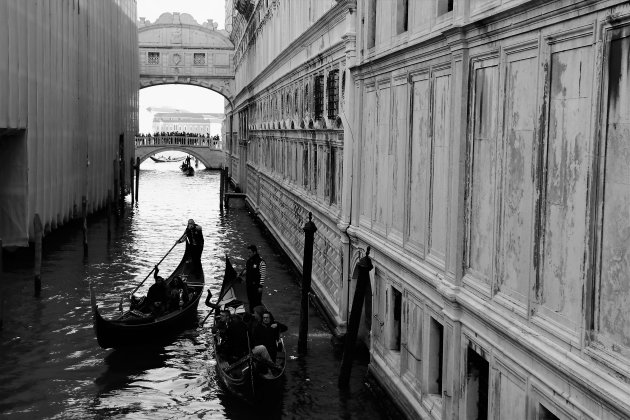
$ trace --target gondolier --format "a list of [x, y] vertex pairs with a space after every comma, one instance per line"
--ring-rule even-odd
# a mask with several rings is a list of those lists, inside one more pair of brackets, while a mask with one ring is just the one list
[[196, 224], [193, 219], [189, 219], [187, 225], [186, 229], [179, 241], [180, 243], [185, 241], [186, 243], [185, 259], [187, 263], [192, 264], [197, 270], [201, 270], [201, 256], [204, 245], [204, 240], [201, 226]]
[[246, 286], [249, 304], [249, 312], [254, 313], [253, 308], [262, 304], [262, 294], [265, 283], [266, 275], [266, 262], [259, 256], [256, 245], [251, 244], [247, 248], [249, 251], [249, 257], [246, 263], [245, 273], [246, 279]]

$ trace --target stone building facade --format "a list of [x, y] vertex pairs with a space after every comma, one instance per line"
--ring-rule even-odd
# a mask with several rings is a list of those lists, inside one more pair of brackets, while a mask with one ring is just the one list
[[210, 136], [221, 135], [221, 127], [225, 114], [211, 113], [175, 112], [159, 112], [154, 115], [152, 125], [153, 133], [158, 132], [183, 132]]
[[258, 0], [246, 19], [234, 20], [236, 83], [229, 162], [234, 181], [247, 193], [249, 203], [297, 266], [301, 266], [304, 222], [312, 211], [317, 228], [313, 267], [313, 291], [340, 333], [344, 332], [354, 285], [354, 266], [369, 245], [374, 268], [363, 323], [371, 356], [370, 370], [410, 418], [568, 419], [573, 418], [621, 419], [630, 417], [630, 185], [627, 172], [630, 167], [630, 7], [626, 1], [410, 0], [307, 0], [299, 8], [289, 0]]
[[136, 14], [136, 0], [74, 0], [60, 1], [0, 0], [0, 157], [0, 237], [4, 246], [24, 246], [33, 240], [33, 215], [38, 214], [46, 232], [52, 230], [81, 214], [83, 196], [87, 199], [87, 211], [91, 212], [105, 205], [109, 190], [122, 183], [124, 190], [128, 181], [128, 165], [134, 154], [134, 137], [138, 127], [138, 64]]

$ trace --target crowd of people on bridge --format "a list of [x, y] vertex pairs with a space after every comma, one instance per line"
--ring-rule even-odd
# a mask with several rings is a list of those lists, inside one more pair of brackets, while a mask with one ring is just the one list
[[194, 145], [218, 147], [220, 140], [220, 136], [200, 133], [192, 133], [176, 131], [171, 132], [159, 132], [143, 134], [145, 133], [138, 133], [135, 138], [136, 140], [136, 146], [144, 146], [168, 144], [177, 145]]

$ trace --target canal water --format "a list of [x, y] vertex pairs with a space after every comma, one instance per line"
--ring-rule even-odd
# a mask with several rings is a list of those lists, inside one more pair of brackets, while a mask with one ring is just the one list
[[[386, 417], [365, 382], [366, 360], [355, 361], [349, 391], [341, 392], [336, 385], [341, 354], [332, 344], [330, 331], [311, 307], [308, 355], [300, 358], [297, 353], [300, 291], [286, 262], [276, 252], [245, 209], [230, 209], [224, 216], [219, 213], [219, 172], [200, 170], [192, 177], [186, 177], [178, 170], [178, 164], [145, 162], [141, 167], [139, 203], [133, 206], [127, 201], [125, 215], [112, 223], [112, 239], [107, 242], [107, 220], [104, 214], [89, 219], [89, 257], [83, 260], [82, 232], [78, 226], [64, 227], [46, 238], [42, 267], [42, 290], [40, 298], [33, 298], [33, 270], [31, 264], [5, 253], [5, 269], [0, 284], [3, 325], [0, 335], [0, 419], [80, 419], [93, 418], [168, 419], [191, 418], [224, 419], [377, 419]], [[282, 403], [272, 408], [249, 407], [227, 394], [217, 383], [207, 325], [185, 331], [170, 345], [157, 349], [141, 348], [130, 351], [103, 350], [98, 345], [93, 331], [88, 285], [92, 281], [102, 313], [117, 313], [120, 300], [138, 285], [181, 235], [190, 217], [203, 227], [205, 246], [202, 258], [207, 287], [216, 298], [222, 278], [226, 253], [238, 271], [244, 266], [247, 244], [256, 243], [268, 266], [268, 279], [264, 299], [278, 320], [288, 325], [285, 342], [289, 355]], [[162, 275], [170, 272], [180, 261], [185, 247], [181, 243], [160, 264]], [[198, 318], [204, 319], [210, 309], [200, 303]], [[149, 278], [137, 294], [145, 293], [153, 280]]]

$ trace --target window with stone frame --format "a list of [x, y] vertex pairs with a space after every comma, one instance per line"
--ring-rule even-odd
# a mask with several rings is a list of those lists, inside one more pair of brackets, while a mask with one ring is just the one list
[[148, 52], [148, 64], [156, 65], [160, 63], [160, 53], [158, 52]]
[[400, 34], [408, 30], [408, 22], [409, 18], [408, 14], [409, 10], [409, 0], [397, 0], [396, 13], [396, 33]]
[[449, 12], [453, 11], [453, 0], [437, 0], [437, 15], [439, 16]]
[[329, 194], [330, 200], [330, 204], [337, 204], [337, 181], [338, 177], [337, 164], [337, 154], [338, 148], [334, 147], [330, 148], [329, 169], [330, 189]]
[[328, 104], [327, 113], [328, 119], [333, 119], [337, 118], [339, 111], [339, 70], [337, 69], [329, 72], [327, 82], [327, 88]]
[[194, 53], [193, 60], [193, 64], [196, 65], [205, 65], [206, 63], [206, 54], [204, 53]]
[[305, 112], [309, 112], [309, 105], [310, 101], [309, 94], [309, 89], [308, 84], [305, 85], [304, 94], [304, 106]]
[[320, 75], [315, 77], [314, 102], [315, 102], [314, 107], [315, 119], [318, 120], [322, 119], [324, 110], [324, 75]]

